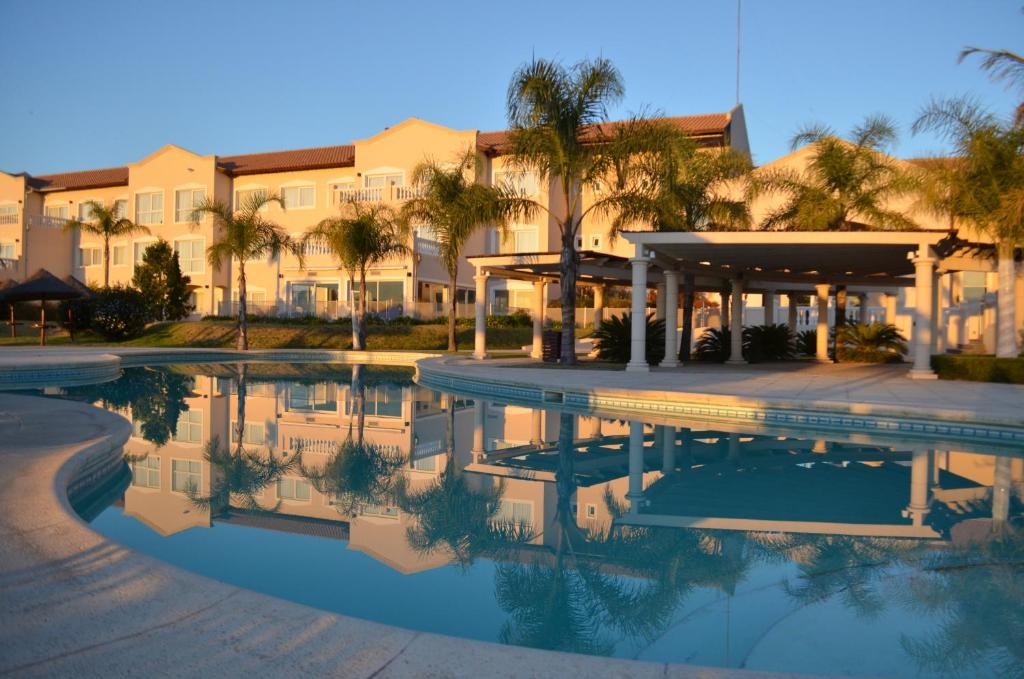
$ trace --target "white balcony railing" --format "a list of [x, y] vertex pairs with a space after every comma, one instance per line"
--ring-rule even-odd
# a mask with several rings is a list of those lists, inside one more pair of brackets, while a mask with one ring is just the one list
[[337, 200], [340, 202], [379, 202], [385, 200], [385, 187], [374, 187], [370, 188], [344, 189], [336, 191]]
[[405, 200], [422, 197], [424, 194], [422, 187], [416, 186], [396, 186], [394, 189], [394, 200]]
[[414, 240], [414, 249], [416, 253], [431, 255], [436, 256], [439, 254], [439, 246], [437, 242], [433, 240], [417, 236]]
[[13, 269], [17, 267], [19, 262], [19, 258], [14, 258], [0, 257], [0, 270], [4, 270]]
[[28, 227], [53, 228], [63, 228], [64, 224], [70, 220], [67, 219], [42, 215], [28, 215]]
[[20, 215], [16, 212], [11, 213], [6, 213], [0, 214], [0, 225], [20, 224]]

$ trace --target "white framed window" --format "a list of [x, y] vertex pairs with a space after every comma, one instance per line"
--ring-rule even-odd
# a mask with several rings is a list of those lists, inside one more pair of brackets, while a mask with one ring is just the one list
[[203, 410], [191, 409], [180, 414], [173, 438], [176, 442], [195, 443], [201, 443], [203, 439]]
[[133, 461], [130, 465], [132, 473], [132, 485], [138, 487], [160, 489], [160, 456], [148, 455], [144, 459]]
[[538, 183], [535, 174], [531, 172], [515, 170], [500, 170], [493, 173], [493, 184], [497, 187], [504, 186], [513, 190], [520, 195], [531, 196], [535, 196], [538, 192]]
[[189, 239], [176, 240], [174, 244], [175, 251], [178, 255], [182, 273], [189, 274], [202, 274], [204, 271], [205, 259], [205, 239], [201, 238]]
[[184, 189], [175, 191], [175, 223], [190, 223], [195, 219], [194, 210], [200, 206], [205, 199], [205, 189]]
[[404, 182], [404, 173], [381, 173], [381, 174], [364, 175], [364, 188], [376, 188], [385, 187], [389, 185], [402, 186]]
[[[243, 444], [256, 445], [263, 445], [266, 440], [266, 428], [264, 423], [260, 422], [246, 422], [244, 425], [242, 440]], [[231, 422], [231, 441], [236, 444], [238, 440], [237, 422]]]
[[129, 214], [128, 211], [128, 200], [122, 198], [114, 201], [114, 214], [115, 218], [120, 219], [127, 218]]
[[136, 202], [135, 207], [136, 223], [142, 225], [163, 224], [163, 192], [149, 192], [136, 194]]
[[[243, 208], [248, 201], [252, 200], [255, 195], [260, 194], [268, 195], [268, 188], [261, 186], [254, 186], [254, 187], [238, 189], [234, 192], [234, 210], [239, 210]], [[259, 210], [264, 212], [267, 208], [266, 205]]]
[[283, 500], [300, 501], [309, 501], [311, 498], [311, 485], [309, 481], [305, 479], [286, 477], [278, 479], [277, 488], [277, 497]]
[[172, 459], [172, 491], [179, 492], [198, 492], [201, 485], [201, 462], [194, 460], [184, 460]]
[[499, 502], [499, 508], [493, 519], [494, 523], [510, 523], [518, 525], [532, 525], [533, 521], [533, 508], [532, 503], [521, 501], [501, 499]]
[[307, 209], [315, 207], [315, 186], [311, 184], [310, 185], [292, 186], [287, 186], [281, 187], [281, 196], [286, 209]]
[[145, 250], [158, 241], [154, 240], [145, 240], [143, 241], [137, 241], [133, 243], [133, 262], [135, 266], [143, 265]]
[[16, 259], [16, 245], [13, 243], [0, 243], [0, 259]]
[[112, 255], [112, 266], [127, 266], [129, 263], [129, 253], [127, 244], [113, 245], [111, 249]]
[[338, 384], [333, 382], [320, 382], [311, 384], [295, 383], [289, 386], [287, 394], [287, 407], [288, 411], [311, 412], [338, 412]]
[[539, 247], [538, 242], [538, 231], [535, 227], [527, 228], [513, 228], [511, 235], [512, 244], [514, 252], [523, 253], [537, 252]]
[[590, 503], [585, 504], [585, 516], [589, 519], [593, 519], [597, 517], [597, 505]]
[[94, 218], [92, 214], [92, 203], [95, 202], [102, 205], [102, 202], [98, 201], [81, 201], [78, 206], [78, 220], [84, 222], [92, 221]]
[[[15, 220], [18, 213], [18, 206], [15, 204], [5, 204], [0, 206], [0, 223], [14, 223]], [[14, 219], [10, 218], [14, 215]]]
[[79, 258], [80, 266], [84, 267], [97, 266], [102, 265], [102, 250], [98, 247], [87, 247], [79, 249]]
[[66, 205], [52, 205], [44, 207], [44, 216], [62, 219], [69, 219], [69, 207]]

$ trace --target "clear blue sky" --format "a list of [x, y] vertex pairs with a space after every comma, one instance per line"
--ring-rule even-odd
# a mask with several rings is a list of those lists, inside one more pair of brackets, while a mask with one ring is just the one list
[[[24, 2], [2, 0], [3, 38], [0, 42], [0, 169], [37, 174], [133, 163], [169, 141], [201, 153], [230, 154], [351, 142], [413, 115], [463, 130], [505, 128], [504, 95], [511, 72], [533, 54], [569, 62], [601, 54], [613, 60], [624, 76], [628, 93], [619, 114], [647, 107], [674, 115], [728, 110], [735, 98], [735, 1], [537, 2], [341, 2], [138, 1], [97, 3], [76, 1]], [[743, 9], [742, 98], [756, 162], [766, 162], [786, 152], [789, 138], [801, 122], [822, 121], [844, 131], [869, 112], [887, 112], [906, 128], [928, 96], [975, 93], [1002, 114], [1010, 110], [1017, 96], [988, 81], [972, 62], [957, 66], [956, 55], [965, 44], [1024, 50], [1022, 1], [868, 0], [853, 2], [744, 0]], [[896, 152], [908, 156], [942, 148], [934, 139], [905, 137]]]

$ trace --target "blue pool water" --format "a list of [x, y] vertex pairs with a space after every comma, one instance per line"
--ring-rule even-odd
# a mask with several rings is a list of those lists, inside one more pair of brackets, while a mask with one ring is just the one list
[[1024, 677], [1024, 459], [1017, 449], [926, 439], [879, 440], [857, 433], [770, 429], [735, 431], [729, 422], [632, 422], [440, 393], [413, 383], [411, 371], [393, 368], [255, 363], [132, 368], [114, 383], [57, 390], [51, 395], [100, 403], [132, 419], [135, 434], [126, 446], [126, 467], [109, 506], [82, 510], [96, 530], [132, 548], [204, 575], [318, 608], [398, 626], [502, 643], [620, 657], [788, 672], [887, 677]]

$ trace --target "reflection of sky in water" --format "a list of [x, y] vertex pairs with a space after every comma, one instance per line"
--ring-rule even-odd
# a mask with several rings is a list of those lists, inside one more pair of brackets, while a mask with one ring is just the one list
[[[368, 474], [336, 450], [345, 437], [378, 447], [377, 473], [406, 480], [408, 485], [364, 481], [366, 488], [387, 488], [388, 498], [358, 497], [345, 505], [360, 516], [345, 515], [313, 487], [308, 504], [282, 502], [276, 513], [346, 527], [332, 538], [243, 525], [210, 515], [168, 489], [172, 458], [202, 459], [202, 445], [218, 432], [227, 441], [238, 417], [234, 366], [179, 367], [176, 373], [127, 371], [121, 382], [67, 394], [137, 414], [135, 446], [163, 459], [164, 477], [136, 474], [136, 485], [92, 521], [95, 529], [135, 549], [204, 575], [311, 606], [404, 627], [492, 641], [655, 660], [778, 671], [886, 676], [1024, 676], [1024, 543], [1019, 496], [1024, 469], [1018, 454], [1001, 458], [948, 443], [868, 441], [830, 433], [824, 441], [805, 431], [732, 433], [724, 423], [692, 423], [692, 432], [456, 399], [414, 385], [403, 371], [332, 366], [327, 380], [312, 366], [253, 367], [247, 371], [245, 444], [286, 460], [300, 439], [308, 446], [302, 461]], [[276, 476], [265, 487], [245, 490], [260, 506], [276, 506]], [[530, 534], [492, 534], [501, 522], [531, 524]], [[462, 538], [463, 565], [449, 563], [447, 547]], [[433, 492], [418, 505], [395, 498]], [[993, 482], [1005, 491], [1003, 503], [991, 501]], [[430, 544], [427, 555], [414, 548], [416, 539]], [[208, 460], [199, 478], [211, 487]], [[306, 496], [288, 479], [286, 492]], [[229, 514], [240, 515], [237, 492]]]

